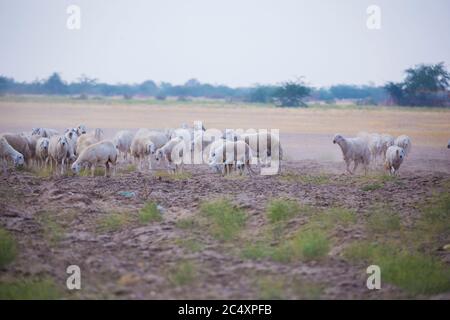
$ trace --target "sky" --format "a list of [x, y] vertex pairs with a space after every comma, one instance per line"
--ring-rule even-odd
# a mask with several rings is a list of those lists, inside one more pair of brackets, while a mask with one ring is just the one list
[[[108, 83], [138, 83], [149, 79], [181, 84], [191, 78], [196, 78], [203, 82], [233, 86], [246, 86], [258, 84], [273, 84], [302, 77], [311, 86], [327, 86], [340, 83], [355, 84], [383, 84], [388, 81], [401, 81], [405, 69], [420, 63], [437, 63], [443, 61], [450, 69], [450, 0], [178, 0], [0, 0], [0, 74], [22, 81], [31, 81], [48, 77], [53, 72], [59, 72], [66, 81], [74, 81], [83, 74]], [[70, 30], [67, 26], [69, 4], [80, 7], [80, 29]], [[368, 29], [367, 21], [371, 16], [366, 11], [371, 4], [380, 7], [380, 29]]]

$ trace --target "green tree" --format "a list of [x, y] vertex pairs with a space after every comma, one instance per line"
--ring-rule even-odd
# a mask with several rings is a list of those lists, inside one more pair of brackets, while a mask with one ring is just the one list
[[300, 80], [296, 81], [289, 81], [285, 82], [274, 92], [274, 96], [277, 106], [286, 107], [297, 107], [301, 106], [305, 107], [306, 105], [302, 100], [306, 97], [311, 93], [311, 88], [308, 87]]

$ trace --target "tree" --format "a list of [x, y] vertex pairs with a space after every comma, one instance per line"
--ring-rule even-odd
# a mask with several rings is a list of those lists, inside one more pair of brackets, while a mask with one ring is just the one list
[[276, 91], [277, 91], [277, 87], [273, 86], [269, 86], [265, 85], [267, 86], [258, 86], [255, 88], [250, 92], [248, 100], [251, 102], [262, 103], [266, 103], [270, 102], [273, 98]]
[[306, 104], [301, 100], [306, 97], [311, 93], [311, 89], [305, 85], [302, 81], [298, 80], [299, 81], [289, 81], [284, 83], [279, 87], [276, 90], [273, 95], [276, 100], [276, 105], [283, 107], [291, 107], [306, 106]]
[[396, 83], [390, 82], [385, 85], [385, 89], [391, 96], [395, 103], [402, 105], [421, 106], [419, 105], [442, 106], [448, 105], [449, 101], [449, 95], [450, 73], [447, 71], [443, 62], [433, 65], [428, 65], [422, 64], [405, 70], [406, 77], [404, 82]]
[[67, 85], [62, 81], [60, 76], [59, 74], [55, 72], [44, 82], [44, 90], [49, 94], [66, 94], [67, 92]]

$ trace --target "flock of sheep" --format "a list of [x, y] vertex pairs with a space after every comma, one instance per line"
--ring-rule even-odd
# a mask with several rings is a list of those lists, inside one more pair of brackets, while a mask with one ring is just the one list
[[[160, 130], [140, 129], [135, 134], [127, 130], [118, 131], [112, 140], [103, 139], [103, 130], [97, 129], [88, 133], [85, 125], [67, 129], [61, 135], [57, 130], [46, 128], [33, 128], [31, 132], [0, 134], [0, 157], [3, 162], [3, 172], [7, 172], [8, 160], [16, 166], [35, 166], [39, 169], [49, 167], [51, 171], [63, 173], [70, 168], [74, 174], [79, 174], [82, 168], [90, 168], [93, 176], [96, 166], [105, 167], [105, 175], [110, 175], [111, 168], [115, 169], [119, 156], [126, 161], [130, 155], [140, 170], [152, 169], [152, 161], [165, 162], [168, 170], [174, 172], [180, 170], [188, 152], [191, 157], [192, 152], [200, 150], [202, 159], [217, 172], [227, 174], [234, 170], [239, 170], [241, 175], [246, 168], [250, 175], [254, 172], [251, 167], [250, 159], [258, 159], [257, 163], [263, 166], [275, 159], [282, 160], [283, 152], [278, 135], [258, 132], [248, 133], [229, 130], [217, 134], [214, 139], [205, 139], [206, 131], [201, 123], [197, 123], [192, 127], [183, 124], [180, 128]], [[346, 138], [339, 134], [335, 135], [333, 143], [340, 145], [349, 174], [353, 174], [360, 164], [364, 167], [366, 174], [370, 164], [382, 161], [390, 174], [396, 174], [404, 159], [411, 150], [411, 139], [404, 135], [395, 138], [387, 134], [362, 133], [353, 138]]]
[[[377, 161], [381, 160], [390, 174], [395, 175], [398, 171], [404, 159], [411, 152], [411, 140], [407, 135], [402, 135], [396, 138], [388, 134], [382, 134], [374, 133], [370, 134], [366, 133], [360, 133], [357, 137], [351, 138], [344, 138], [341, 134], [336, 134], [332, 142], [339, 145], [342, 151], [347, 170], [352, 175], [360, 164], [364, 166], [365, 173], [367, 173], [369, 165], [372, 163], [377, 164]], [[354, 166], [352, 171], [351, 167], [352, 162]]]

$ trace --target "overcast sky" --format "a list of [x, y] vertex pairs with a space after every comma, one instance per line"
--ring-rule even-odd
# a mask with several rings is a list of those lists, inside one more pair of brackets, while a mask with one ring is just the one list
[[[436, 63], [442, 61], [450, 68], [450, 0], [184, 0], [38, 0], [0, 0], [0, 73], [24, 82], [46, 77], [54, 71], [60, 72], [64, 79], [71, 81], [84, 74], [109, 83], [134, 83], [149, 79], [180, 84], [193, 77], [203, 82], [226, 84], [232, 86], [274, 83], [303, 76], [310, 85], [323, 86], [339, 83], [366, 84], [370, 82], [381, 84], [389, 80], [400, 81], [404, 69], [419, 63]], [[366, 25], [367, 16], [366, 9], [371, 3], [381, 7], [381, 30], [369, 30]], [[81, 8], [81, 30], [69, 30], [66, 26], [68, 15], [65, 10], [73, 3]]]

